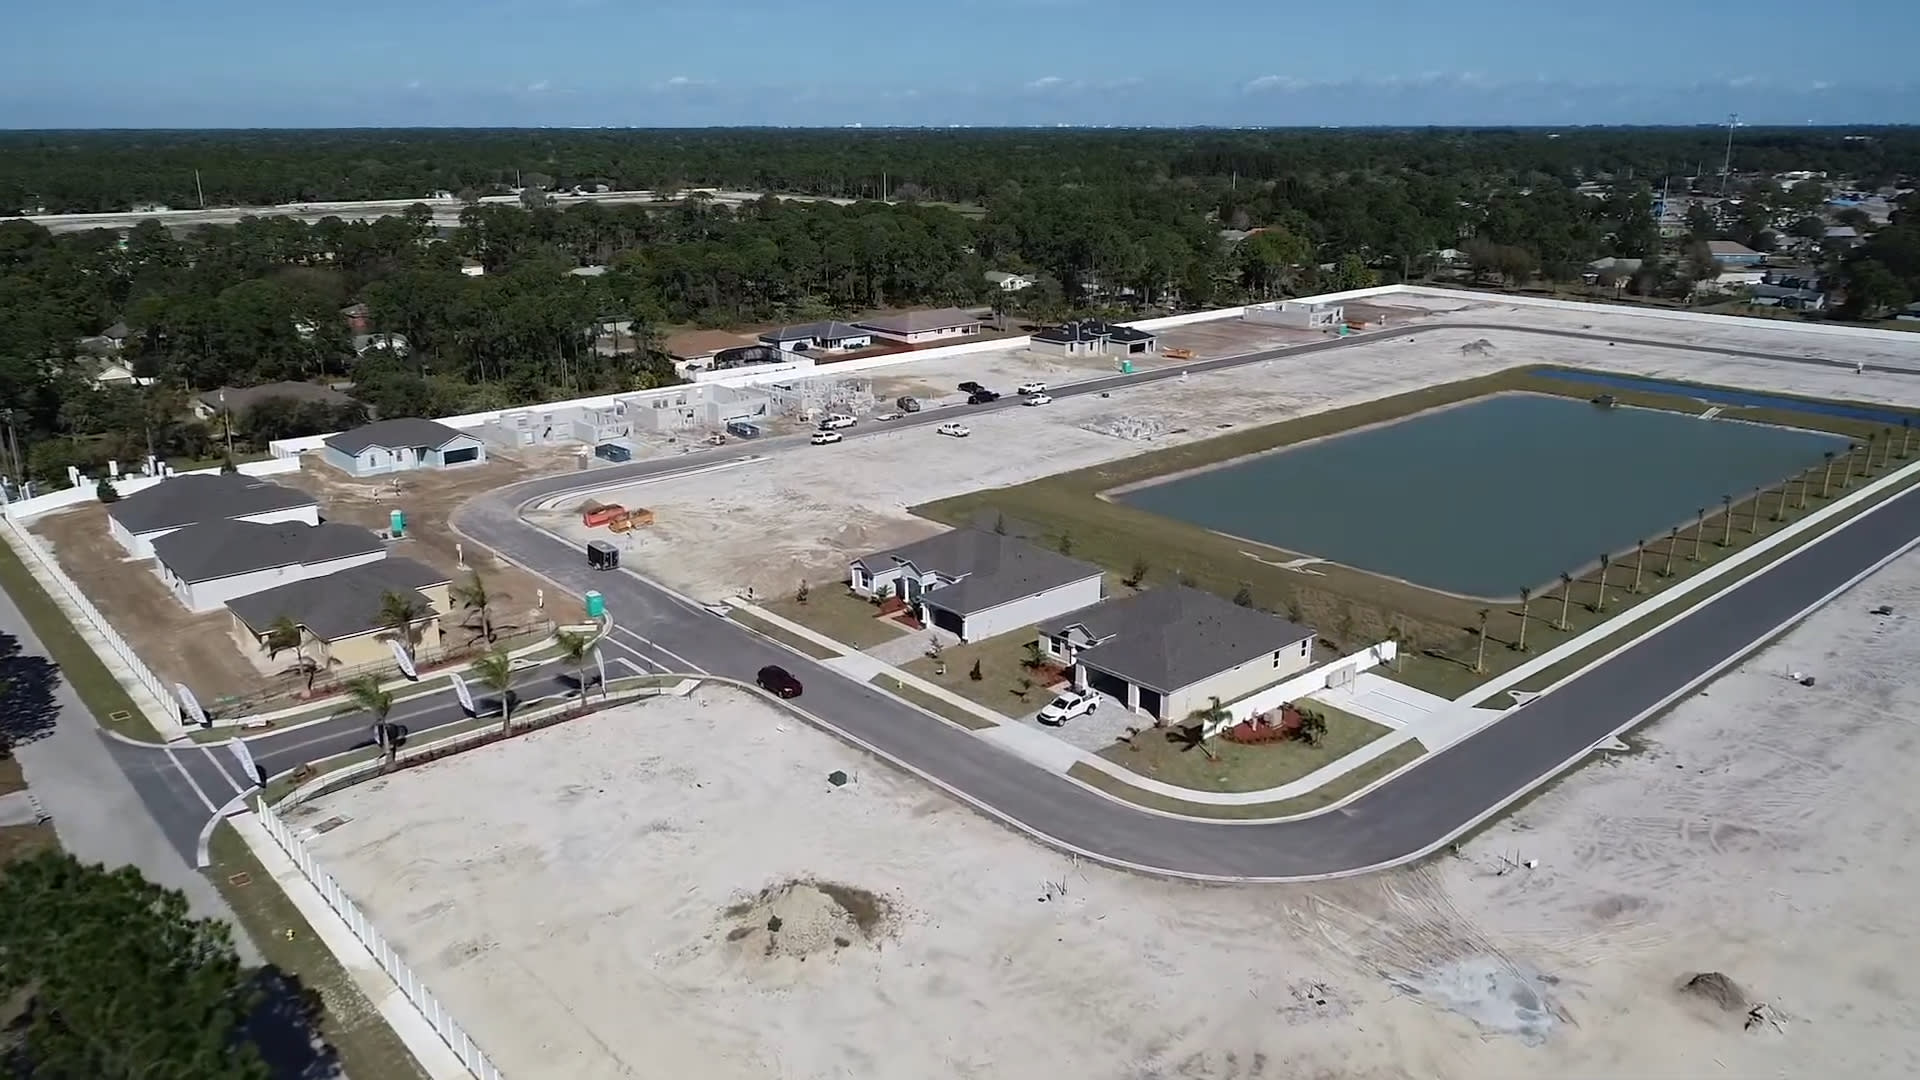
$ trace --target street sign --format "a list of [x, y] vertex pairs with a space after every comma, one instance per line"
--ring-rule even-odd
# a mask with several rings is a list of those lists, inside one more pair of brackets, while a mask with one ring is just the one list
[[469, 689], [463, 680], [456, 674], [451, 674], [449, 677], [455, 690], [458, 701], [464, 710], [471, 716], [476, 715], [477, 711]]
[[198, 702], [196, 697], [185, 683], [178, 683], [176, 687], [179, 700], [188, 715], [189, 719], [203, 727], [211, 727], [211, 721], [208, 715]]
[[408, 654], [400, 641], [389, 638], [389, 643], [400, 671], [410, 680], [418, 680], [418, 674], [412, 659]]

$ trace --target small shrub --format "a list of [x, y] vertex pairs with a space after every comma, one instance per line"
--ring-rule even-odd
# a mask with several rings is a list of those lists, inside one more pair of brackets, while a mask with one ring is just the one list
[[805, 605], [808, 601], [810, 594], [810, 587], [807, 581], [802, 579], [798, 584], [795, 594], [795, 602], [801, 605]]
[[975, 682], [982, 681], [983, 677], [982, 669], [980, 660], [976, 659], [973, 663], [969, 672], [969, 676], [970, 680]]
[[103, 476], [96, 485], [96, 498], [103, 503], [113, 503], [119, 501], [121, 497], [110, 480]]

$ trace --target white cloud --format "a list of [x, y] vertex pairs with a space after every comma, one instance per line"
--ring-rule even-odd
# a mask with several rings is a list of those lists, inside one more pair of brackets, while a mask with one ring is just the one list
[[682, 86], [691, 85], [692, 81], [689, 77], [682, 75], [675, 75], [665, 81], [665, 85], [670, 86]]
[[411, 91], [416, 91], [421, 89], [424, 85], [421, 79], [409, 80], [405, 85], [405, 89]]
[[1254, 78], [1244, 85], [1243, 91], [1249, 93], [1288, 91], [1302, 88], [1307, 85], [1305, 81], [1289, 75], [1268, 74]]
[[1047, 75], [1027, 83], [1027, 89], [1037, 91], [1045, 91], [1052, 90], [1066, 86], [1068, 82], [1064, 77], [1053, 75]]
[[529, 84], [526, 88], [528, 93], [543, 93], [550, 89], [550, 82], [546, 80], [540, 80]]

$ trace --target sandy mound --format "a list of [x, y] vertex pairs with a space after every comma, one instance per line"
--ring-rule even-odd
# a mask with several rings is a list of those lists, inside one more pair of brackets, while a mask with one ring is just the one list
[[723, 914], [736, 924], [725, 935], [750, 955], [769, 957], [782, 956], [804, 960], [809, 956], [873, 942], [887, 931], [891, 912], [887, 901], [865, 890], [832, 882], [795, 881], [762, 890], [755, 898], [729, 906]]
[[1744, 1013], [1748, 1011], [1750, 1000], [1745, 992], [1731, 978], [1720, 972], [1706, 972], [1692, 975], [1680, 986], [1680, 992], [1684, 995], [1695, 997], [1730, 1013]]
[[1461, 345], [1459, 350], [1462, 354], [1473, 355], [1487, 355], [1492, 353], [1495, 347], [1488, 339], [1483, 338]]

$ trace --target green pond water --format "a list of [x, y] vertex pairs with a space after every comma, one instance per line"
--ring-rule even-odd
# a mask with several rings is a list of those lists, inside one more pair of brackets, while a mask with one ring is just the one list
[[1579, 400], [1538, 394], [1503, 394], [1464, 403], [1116, 494], [1121, 503], [1301, 555], [1309, 555], [1447, 592], [1505, 598], [1596, 562], [1601, 553], [1619, 554], [1678, 525], [1691, 526], [1699, 507], [1717, 511], [1725, 494], [1738, 500], [1822, 461], [1824, 450], [1844, 451], [1848, 441], [1840, 436], [1634, 408], [1604, 409]]

